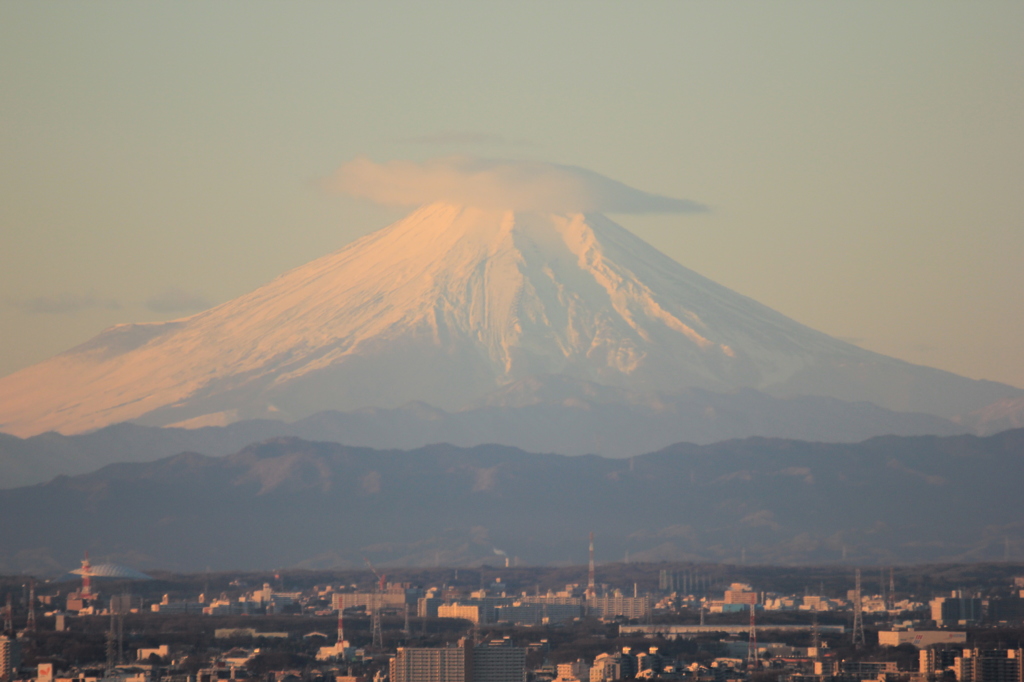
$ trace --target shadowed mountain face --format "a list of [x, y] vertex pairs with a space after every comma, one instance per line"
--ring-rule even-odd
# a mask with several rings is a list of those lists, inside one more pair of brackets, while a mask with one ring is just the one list
[[629, 395], [679, 396], [689, 389], [729, 394], [749, 388], [774, 397], [824, 396], [841, 400], [870, 402], [885, 409], [949, 417], [974, 411], [997, 401], [1024, 396], [1024, 391], [1000, 384], [975, 381], [871, 353], [819, 333], [688, 270], [602, 215], [530, 213], [433, 204], [332, 254], [290, 271], [255, 291], [191, 317], [168, 323], [117, 326], [68, 352], [0, 380], [0, 431], [25, 437], [48, 431], [79, 433], [130, 420], [147, 425], [200, 427], [256, 418], [295, 420], [326, 410], [391, 409], [417, 401], [451, 412], [483, 405], [494, 408], [549, 402], [546, 389], [534, 386], [537, 377], [556, 377]]
[[986, 437], [885, 437], [846, 446], [759, 438], [702, 446], [683, 444], [627, 460], [531, 454], [498, 445], [466, 449], [442, 445], [410, 451], [378, 451], [289, 438], [268, 440], [221, 459], [185, 453], [150, 463], [112, 465], [86, 476], [60, 477], [45, 485], [0, 492], [0, 518], [21, 520], [0, 525], [0, 571], [56, 570], [73, 565], [85, 548], [97, 559], [181, 570], [243, 568], [360, 566], [364, 554], [376, 563], [414, 565], [491, 563], [497, 548], [527, 564], [584, 562], [587, 531], [595, 531], [600, 561], [621, 560], [627, 550], [632, 560], [706, 560], [784, 563], [850, 561], [858, 564], [1001, 559], [1008, 548], [1014, 560], [1024, 552], [1024, 506], [1018, 488], [1024, 474], [1024, 429]]
[[436, 442], [468, 447], [484, 443], [498, 443], [536, 452], [554, 452], [570, 455], [595, 454], [611, 457], [628, 457], [656, 450], [678, 442], [708, 443], [757, 435], [824, 441], [855, 442], [882, 433], [898, 435], [951, 434], [966, 432], [966, 427], [931, 415], [892, 412], [868, 403], [852, 403], [821, 397], [778, 399], [750, 389], [729, 395], [694, 389], [670, 396], [632, 394], [623, 390], [549, 376], [532, 378], [507, 387], [477, 408], [450, 413], [419, 402], [394, 409], [367, 409], [348, 412], [324, 412], [290, 423], [268, 420], [246, 420], [225, 426], [194, 429], [149, 427], [128, 423], [109, 426], [91, 433], [67, 436], [50, 432], [26, 439], [0, 434], [0, 489], [45, 482], [57, 475], [85, 473], [111, 463], [151, 461], [186, 450], [215, 456], [233, 453], [249, 444], [275, 436], [296, 436], [306, 439], [380, 448], [412, 449]]

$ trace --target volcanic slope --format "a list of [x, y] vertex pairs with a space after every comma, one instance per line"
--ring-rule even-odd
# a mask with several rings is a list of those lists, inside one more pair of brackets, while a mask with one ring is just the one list
[[448, 410], [500, 402], [501, 390], [533, 377], [559, 376], [648, 396], [694, 388], [725, 392], [751, 387], [776, 396], [820, 395], [874, 403], [888, 409], [954, 416], [1024, 392], [1001, 384], [975, 381], [868, 352], [813, 330], [685, 268], [602, 215], [527, 213], [434, 203], [337, 251], [291, 271], [255, 291], [196, 315], [167, 323], [119, 325], [56, 357], [0, 379], [0, 430], [23, 437], [50, 430], [73, 434], [132, 419], [151, 426], [221, 424], [254, 417], [300, 418], [322, 410], [398, 406], [417, 400]]

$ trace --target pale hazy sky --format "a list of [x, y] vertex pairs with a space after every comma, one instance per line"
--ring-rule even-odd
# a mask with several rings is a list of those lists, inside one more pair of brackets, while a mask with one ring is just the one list
[[645, 191], [709, 205], [708, 213], [612, 216], [684, 265], [813, 327], [882, 353], [971, 376], [1024, 385], [1024, 3], [458, 2], [432, 3], [46, 3], [0, 2], [0, 376], [81, 343], [112, 323], [171, 319], [240, 295], [405, 213], [325, 192], [326, 180], [353, 158], [420, 161], [455, 154], [543, 161], [586, 168]]

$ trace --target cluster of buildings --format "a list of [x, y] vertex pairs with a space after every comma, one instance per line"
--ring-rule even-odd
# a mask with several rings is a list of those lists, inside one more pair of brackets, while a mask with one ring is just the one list
[[[363, 592], [350, 585], [319, 585], [309, 590], [288, 592], [266, 583], [253, 590], [239, 583], [233, 593], [174, 600], [167, 593], [154, 602], [123, 593], [101, 598], [91, 580], [105, 571], [124, 579], [142, 579], [119, 567], [93, 567], [86, 559], [80, 572], [81, 585], [67, 593], [60, 611], [56, 595], [28, 596], [30, 628], [16, 637], [8, 624], [0, 640], [0, 682], [31, 679], [42, 682], [155, 682], [160, 670], [178, 670], [185, 656], [166, 645], [137, 648], [133, 662], [125, 663], [120, 639], [109, 646], [106, 666], [97, 673], [56, 677], [51, 663], [41, 663], [33, 676], [20, 669], [20, 637], [33, 634], [36, 603], [57, 608], [43, 615], [54, 616], [55, 630], [64, 630], [66, 616], [110, 616], [112, 643], [116, 622], [131, 613], [208, 616], [257, 616], [262, 614], [337, 615], [337, 636], [305, 632], [316, 673], [283, 670], [267, 673], [262, 682], [384, 682], [528, 682], [611, 682], [628, 679], [654, 679], [714, 682], [749, 679], [753, 672], [769, 672], [781, 682], [933, 682], [941, 678], [963, 682], [1024, 682], [1021, 649], [986, 649], [968, 646], [966, 627], [982, 622], [1024, 622], [1024, 579], [1019, 579], [1014, 594], [997, 598], [954, 592], [925, 602], [896, 601], [893, 588], [878, 595], [863, 595], [859, 587], [842, 596], [790, 595], [755, 590], [750, 584], [737, 582], [718, 588], [705, 575], [660, 573], [661, 595], [640, 594], [635, 585], [631, 594], [595, 584], [593, 564], [586, 584], [567, 584], [563, 589], [531, 594], [513, 589], [498, 578], [479, 589], [427, 588], [380, 579], [373, 589]], [[584, 617], [618, 623], [618, 636], [667, 640], [700, 638], [703, 655], [699, 661], [665, 655], [658, 646], [612, 648], [594, 658], [550, 665], [547, 639], [518, 647], [510, 637], [486, 637], [498, 628], [569, 624]], [[244, 639], [272, 647], [275, 640], [297, 638], [295, 633], [266, 631], [255, 618], [245, 627], [216, 628], [215, 639], [226, 643], [209, 665], [184, 677], [165, 674], [163, 682], [216, 682], [246, 678], [261, 648], [236, 648]], [[877, 633], [880, 646], [913, 646], [921, 651], [916, 670], [900, 669], [896, 660], [862, 660], [830, 650], [825, 641], [857, 641], [860, 616], [865, 613], [888, 614], [892, 627]], [[410, 617], [462, 619], [472, 624], [473, 635], [448, 646], [416, 647], [408, 625]], [[854, 627], [813, 623], [759, 626], [773, 613], [855, 611]], [[358, 648], [345, 638], [345, 612], [371, 615], [372, 641]], [[381, 639], [381, 614], [405, 616], [405, 646], [386, 650]], [[798, 630], [815, 642], [810, 648], [756, 640], [757, 631], [784, 639]], [[672, 622], [671, 614], [689, 612], [688, 623]], [[543, 652], [531, 668], [526, 664], [530, 652]], [[742, 614], [741, 618], [710, 618], [710, 614]]]
[[[675, 603], [692, 610], [701, 609], [709, 613], [734, 613], [747, 611], [752, 604], [758, 611], [800, 611], [831, 612], [848, 611], [852, 609], [856, 596], [853, 589], [843, 598], [807, 594], [803, 595], [788, 595], [771, 592], [757, 592], [747, 583], [732, 583], [724, 591], [721, 598], [701, 597], [691, 594], [674, 594], [664, 597], [654, 605], [655, 610], [667, 610]], [[922, 610], [924, 604], [910, 600], [895, 600], [886, 595], [861, 595], [860, 607], [863, 613], [899, 613]]]
[[509, 596], [497, 582], [496, 589], [474, 591], [465, 596], [445, 594], [438, 590], [432, 590], [418, 600], [417, 614], [421, 617], [460, 618], [476, 624], [490, 624], [503, 623], [519, 626], [547, 625], [572, 621], [585, 616], [609, 619], [647, 619], [652, 613], [651, 597], [647, 596], [626, 596], [617, 590], [601, 594], [588, 595], [586, 590], [577, 584], [567, 584], [564, 590], [542, 594]]

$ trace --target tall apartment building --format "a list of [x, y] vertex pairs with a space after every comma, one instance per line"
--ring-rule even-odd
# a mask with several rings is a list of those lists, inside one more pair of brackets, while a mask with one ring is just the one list
[[524, 595], [516, 601], [526, 604], [566, 605], [571, 606], [578, 606], [582, 607], [584, 600], [580, 597], [575, 597], [568, 595]]
[[0, 681], [5, 682], [14, 678], [14, 674], [21, 665], [20, 654], [20, 642], [14, 638], [0, 635]]
[[758, 594], [752, 590], [751, 586], [743, 583], [734, 583], [730, 585], [730, 589], [725, 591], [723, 601], [727, 604], [758, 604]]
[[510, 606], [514, 603], [514, 599], [509, 597], [476, 597], [463, 600], [450, 604], [442, 604], [437, 607], [437, 617], [444, 618], [459, 618], [469, 620], [475, 624], [483, 624], [496, 622], [497, 608], [501, 606]]
[[434, 618], [438, 617], [438, 608], [444, 604], [444, 600], [435, 596], [427, 596], [418, 598], [417, 605], [417, 616], [423, 618]]
[[987, 621], [992, 622], [998, 622], [1002, 621], [1013, 622], [1020, 622], [1024, 621], [1024, 599], [1017, 597], [1009, 598], [993, 598], [988, 601]]
[[612, 682], [632, 678], [636, 672], [634, 660], [624, 651], [623, 653], [604, 653], [597, 656], [589, 672], [589, 682]]
[[536, 603], [523, 603], [517, 602], [508, 606], [500, 606], [495, 609], [495, 622], [507, 622], [515, 624], [528, 626], [571, 621], [582, 616], [583, 607], [579, 605]]
[[480, 605], [470, 604], [453, 603], [455, 604], [440, 605], [437, 609], [437, 617], [442, 618], [454, 618], [467, 620], [475, 624], [486, 624], [494, 622], [494, 617], [493, 610]]
[[465, 645], [465, 640], [461, 640], [458, 647], [450, 648], [398, 648], [396, 656], [389, 663], [390, 682], [472, 682], [470, 665], [467, 659], [471, 649]]
[[475, 646], [463, 638], [457, 647], [443, 648], [399, 648], [397, 654], [390, 662], [390, 682], [525, 682], [525, 649], [513, 646], [510, 640], [499, 640]]
[[960, 657], [956, 658], [953, 666], [958, 682], [1024, 682], [1022, 663], [1024, 656], [1024, 650], [1019, 649], [1001, 650], [964, 649]]
[[650, 611], [650, 597], [599, 596], [586, 599], [586, 606], [588, 613], [597, 617], [610, 618], [620, 616], [628, 618], [645, 618]]
[[978, 598], [963, 597], [961, 593], [954, 593], [949, 597], [940, 597], [930, 601], [931, 619], [940, 625], [945, 624], [954, 624], [962, 622], [975, 622], [981, 620], [982, 614], [983, 601]]
[[589, 680], [589, 676], [590, 666], [585, 659], [581, 658], [569, 663], [562, 663], [557, 665], [557, 679], [566, 682], [570, 682], [574, 680], [578, 682], [585, 682]]
[[414, 603], [418, 600], [418, 595], [407, 595], [406, 590], [390, 590], [380, 593], [363, 592], [343, 593], [332, 593], [332, 610], [358, 608], [363, 607], [368, 611], [375, 606], [384, 610], [394, 610], [401, 611], [408, 602]]
[[930, 674], [940, 672], [953, 667], [957, 658], [961, 656], [961, 649], [933, 648], [922, 648], [919, 652], [919, 672], [926, 674]]
[[493, 640], [487, 643], [475, 646], [472, 651], [472, 669], [471, 682], [525, 682], [526, 678], [525, 658], [526, 652], [525, 648], [514, 647], [510, 639], [506, 638], [502, 640]]

